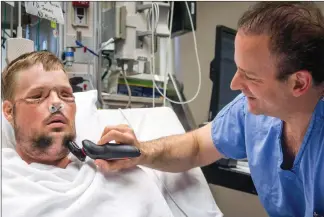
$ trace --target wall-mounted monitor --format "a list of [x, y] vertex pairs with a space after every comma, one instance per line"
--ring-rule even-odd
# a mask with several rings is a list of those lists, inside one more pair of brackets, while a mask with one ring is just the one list
[[232, 91], [230, 88], [230, 84], [233, 77], [236, 72], [236, 65], [234, 59], [234, 43], [236, 34], [236, 30], [220, 25], [216, 26], [216, 35], [214, 57], [210, 64], [210, 78], [213, 83], [210, 105], [209, 114], [209, 121], [213, 120], [219, 111], [236, 97], [241, 91]]

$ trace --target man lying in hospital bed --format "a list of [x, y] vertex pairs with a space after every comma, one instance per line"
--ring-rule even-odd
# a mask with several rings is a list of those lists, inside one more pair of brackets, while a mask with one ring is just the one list
[[[97, 170], [93, 160], [87, 158], [84, 163], [71, 155], [64, 144], [66, 140], [73, 140], [80, 145], [82, 140], [87, 139], [95, 142], [99, 141], [105, 126], [126, 123], [131, 124], [138, 138], [142, 140], [147, 140], [178, 133], [183, 133], [183, 128], [172, 111], [166, 108], [125, 110], [121, 113], [117, 110], [97, 110], [95, 106], [96, 98], [96, 91], [73, 94], [67, 76], [63, 70], [63, 66], [55, 56], [47, 52], [34, 52], [20, 57], [9, 65], [2, 74], [2, 96], [3, 100], [2, 135], [2, 216], [54, 217], [109, 216], [126, 216], [137, 217], [150, 216], [154, 217], [181, 216], [223, 216], [214, 201], [201, 170], [197, 168], [184, 173], [166, 173], [139, 166], [128, 170], [109, 173], [105, 174]], [[51, 106], [61, 108], [56, 112], [51, 114]]]

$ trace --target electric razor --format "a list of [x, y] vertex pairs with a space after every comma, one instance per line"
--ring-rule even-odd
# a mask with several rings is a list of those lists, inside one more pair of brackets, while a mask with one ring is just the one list
[[131, 145], [111, 143], [109, 143], [102, 145], [98, 145], [88, 140], [83, 140], [82, 143], [83, 147], [81, 149], [75, 142], [71, 141], [67, 142], [67, 146], [71, 153], [77, 157], [80, 161], [85, 161], [85, 160], [87, 156], [95, 160], [95, 159], [112, 160], [125, 159], [139, 157], [141, 154], [140, 150], [136, 147]]

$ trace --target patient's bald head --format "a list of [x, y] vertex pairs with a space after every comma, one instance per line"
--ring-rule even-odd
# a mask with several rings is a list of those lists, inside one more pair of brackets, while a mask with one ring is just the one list
[[[61, 161], [65, 159], [69, 152], [64, 144], [68, 141], [75, 139], [75, 119], [76, 107], [72, 90], [68, 77], [64, 70], [64, 66], [56, 56], [49, 52], [45, 51], [24, 54], [13, 61], [6, 67], [2, 74], [2, 84], [3, 112], [6, 118], [14, 128], [16, 140], [16, 149], [18, 153], [27, 163], [36, 162], [50, 164], [59, 166]], [[51, 113], [50, 106], [57, 108], [62, 107], [57, 112]]]

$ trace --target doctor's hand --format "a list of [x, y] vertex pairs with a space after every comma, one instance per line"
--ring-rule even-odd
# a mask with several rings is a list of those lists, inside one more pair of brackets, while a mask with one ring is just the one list
[[[98, 145], [103, 145], [114, 140], [117, 143], [121, 143], [135, 146], [141, 150], [140, 148], [140, 144], [137, 139], [133, 130], [127, 125], [116, 125], [118, 126], [106, 127], [105, 128], [98, 143]], [[135, 158], [115, 160], [108, 160], [110, 161], [98, 159], [94, 161], [100, 171], [105, 172], [110, 172], [122, 169], [125, 169], [134, 167], [139, 164], [143, 160], [144, 156], [142, 155], [140, 156]]]

